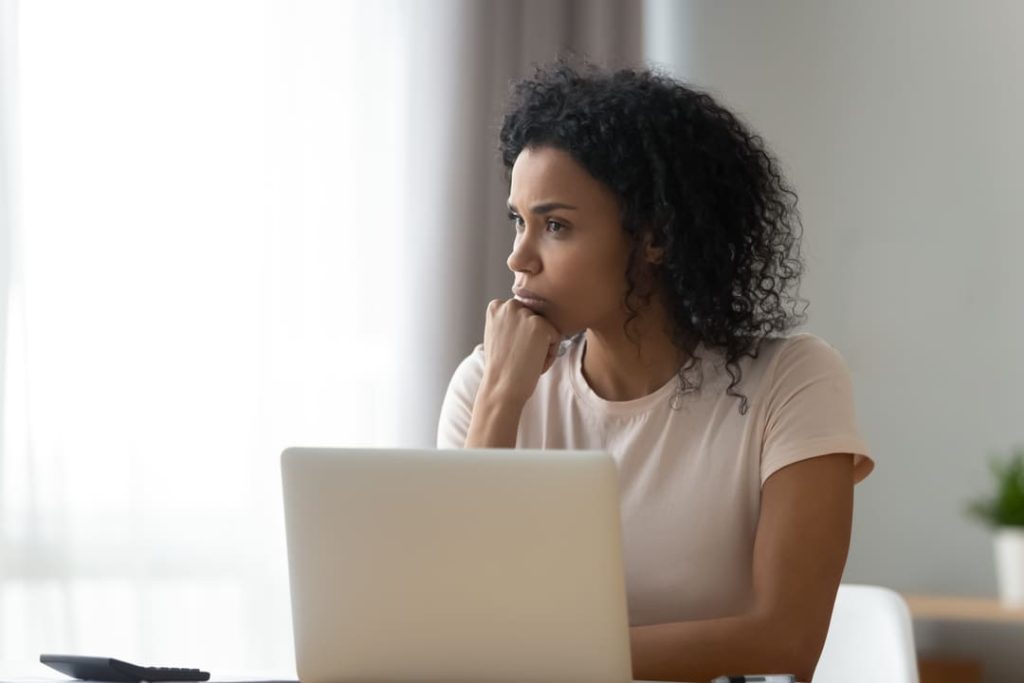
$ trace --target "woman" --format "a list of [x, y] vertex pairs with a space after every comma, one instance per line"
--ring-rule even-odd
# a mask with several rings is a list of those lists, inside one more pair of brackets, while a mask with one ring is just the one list
[[783, 334], [799, 324], [800, 228], [795, 200], [762, 140], [710, 96], [649, 71], [605, 72], [558, 63], [517, 84], [500, 135], [503, 162], [510, 174], [509, 213], [516, 234], [507, 264], [513, 275], [512, 298], [488, 305], [483, 344], [461, 363], [452, 378], [440, 416], [438, 447], [606, 449], [618, 462], [634, 678], [653, 680], [704, 680], [728, 672], [789, 672], [810, 681], [823, 645], [849, 545], [854, 485], [874, 467], [856, 427], [849, 373], [839, 353], [816, 336]]

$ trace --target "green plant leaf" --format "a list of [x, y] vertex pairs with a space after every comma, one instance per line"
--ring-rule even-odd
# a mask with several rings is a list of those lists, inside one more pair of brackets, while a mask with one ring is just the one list
[[993, 457], [989, 460], [989, 466], [996, 484], [996, 491], [993, 497], [971, 501], [966, 508], [968, 513], [994, 526], [1017, 526], [1024, 527], [1024, 447], [1015, 447], [1006, 460]]

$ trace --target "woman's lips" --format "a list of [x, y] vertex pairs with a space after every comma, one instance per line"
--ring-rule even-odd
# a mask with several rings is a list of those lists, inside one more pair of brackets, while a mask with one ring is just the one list
[[528, 289], [516, 287], [512, 287], [512, 294], [518, 298], [528, 299], [538, 301], [544, 301], [544, 298]]
[[547, 301], [529, 290], [518, 288], [513, 288], [513, 294], [515, 299], [524, 305], [532, 309], [542, 308]]
[[543, 308], [545, 302], [542, 300], [525, 298], [517, 295], [513, 297], [522, 304], [530, 309], [538, 311]]

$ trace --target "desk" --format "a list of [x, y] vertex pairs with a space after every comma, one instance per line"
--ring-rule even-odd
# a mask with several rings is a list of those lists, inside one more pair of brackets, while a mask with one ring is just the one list
[[[1024, 625], [1024, 608], [1006, 608], [993, 598], [959, 597], [953, 596], [904, 595], [914, 621], [938, 621], [960, 623], [976, 623]], [[948, 682], [971, 683], [981, 681], [983, 666], [978, 659], [948, 659], [930, 655], [919, 657], [920, 683], [944, 683]]]
[[933, 596], [916, 596], [908, 595], [904, 597], [914, 618], [921, 619], [952, 621], [969, 621], [993, 623], [1011, 623], [1024, 624], [1024, 608], [1008, 608], [1001, 605], [997, 600], [989, 598], [980, 598]]

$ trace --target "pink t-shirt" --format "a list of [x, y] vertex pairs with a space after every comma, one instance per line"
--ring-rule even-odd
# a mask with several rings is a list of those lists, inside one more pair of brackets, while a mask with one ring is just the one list
[[[875, 465], [857, 431], [850, 374], [840, 354], [826, 342], [808, 333], [764, 341], [758, 358], [742, 357], [742, 380], [735, 390], [747, 396], [750, 410], [740, 415], [738, 398], [724, 394], [730, 380], [721, 355], [701, 347], [703, 382], [700, 392], [685, 394], [676, 410], [669, 405], [679, 383], [676, 376], [648, 396], [629, 401], [609, 402], [595, 394], [581, 372], [585, 338], [572, 345], [541, 378], [523, 410], [516, 441], [516, 448], [604, 450], [612, 454], [618, 466], [624, 553], [630, 625], [638, 625], [720, 617], [740, 613], [751, 601], [753, 545], [759, 516], [761, 487], [770, 475], [791, 463], [830, 453], [855, 453], [855, 482], [867, 476]], [[485, 360], [481, 344], [455, 370], [442, 407], [437, 434], [437, 448], [463, 448]]]

